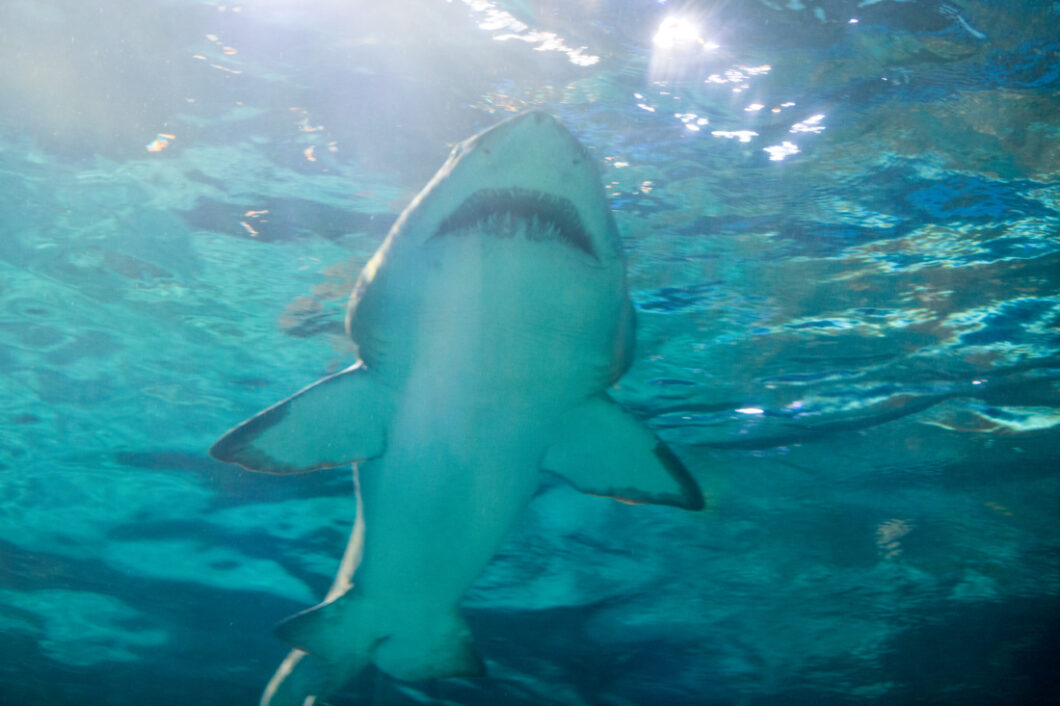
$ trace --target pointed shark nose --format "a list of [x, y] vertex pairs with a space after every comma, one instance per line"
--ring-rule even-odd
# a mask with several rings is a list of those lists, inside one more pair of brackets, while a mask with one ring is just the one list
[[531, 110], [514, 116], [481, 133], [479, 137], [482, 143], [505, 141], [515, 135], [528, 131], [539, 132], [543, 134], [550, 131], [564, 130], [557, 120], [549, 114], [540, 110]]
[[532, 118], [534, 122], [539, 124], [543, 121], [551, 120], [552, 122], [556, 122], [553, 116], [541, 110], [533, 109], [525, 113], [526, 117]]
[[[580, 173], [574, 179], [579, 182], [585, 180], [595, 183], [599, 181], [600, 173], [597, 165], [586, 148], [554, 115], [541, 110], [535, 109], [517, 115], [480, 134], [477, 139], [467, 144], [469, 150], [477, 150], [491, 158], [499, 158], [519, 169], [532, 171], [535, 163], [559, 173], [572, 169]], [[526, 150], [531, 145], [531, 152]]]
[[[555, 116], [542, 110], [536, 109], [525, 112], [520, 118], [531, 121], [538, 126], [546, 124], [556, 129], [561, 131], [565, 134], [570, 134], [567, 130], [559, 121]], [[518, 116], [516, 119], [520, 119]]]
[[482, 225], [506, 236], [530, 226], [543, 241], [556, 239], [608, 266], [621, 267], [622, 250], [595, 159], [574, 135], [554, 116], [542, 110], [531, 110], [512, 117], [455, 146], [446, 164], [404, 213], [394, 227], [409, 233], [404, 240], [421, 244], [467, 231]]

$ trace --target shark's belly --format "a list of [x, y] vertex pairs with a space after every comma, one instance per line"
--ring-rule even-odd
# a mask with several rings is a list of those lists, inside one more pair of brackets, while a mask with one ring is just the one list
[[365, 530], [363, 560], [352, 581], [358, 590], [376, 604], [403, 613], [451, 609], [489, 561], [540, 483], [539, 465], [556, 419], [562, 412], [601, 390], [616, 377], [616, 352], [622, 297], [592, 278], [597, 274], [575, 261], [558, 260], [540, 243], [466, 235], [431, 244], [401, 272], [387, 272], [388, 304], [361, 320], [362, 356], [398, 393], [383, 455], [360, 470]]
[[541, 424], [506, 418], [504, 409], [485, 410], [472, 414], [465, 410], [434, 409], [431, 401], [424, 397], [421, 404], [411, 404], [398, 411], [388, 442], [387, 453], [380, 459], [363, 465], [360, 474], [365, 523], [364, 558], [354, 577], [355, 588], [386, 612], [429, 613], [451, 609], [487, 564], [540, 483], [538, 464], [543, 445]]

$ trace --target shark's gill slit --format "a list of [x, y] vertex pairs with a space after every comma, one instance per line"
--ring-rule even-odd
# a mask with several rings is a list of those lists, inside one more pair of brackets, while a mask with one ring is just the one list
[[[436, 238], [472, 229], [481, 230], [481, 224], [523, 225], [522, 231], [531, 239], [559, 239], [591, 256], [596, 257], [591, 240], [583, 225], [576, 208], [568, 199], [529, 189], [513, 187], [505, 189], [482, 189], [473, 193], [448, 217], [443, 221], [432, 237]], [[516, 227], [489, 229], [502, 237], [509, 237], [516, 232]]]

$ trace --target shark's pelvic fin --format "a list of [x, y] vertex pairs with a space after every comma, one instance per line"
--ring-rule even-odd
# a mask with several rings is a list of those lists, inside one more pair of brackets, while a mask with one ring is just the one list
[[[357, 601], [357, 592], [352, 589], [338, 598], [325, 602], [284, 619], [275, 628], [276, 635], [290, 645], [309, 653], [324, 654], [345, 651], [345, 643], [354, 641], [352, 637], [343, 634], [342, 628], [350, 627], [363, 633], [366, 626], [351, 613], [350, 602]], [[346, 622], [355, 623], [347, 627]]]
[[477, 677], [485, 674], [485, 664], [477, 649], [467, 624], [454, 606], [454, 610], [435, 615], [409, 628], [395, 632], [379, 642], [373, 658], [374, 663], [383, 671], [398, 679], [412, 681], [457, 677]]
[[391, 405], [391, 392], [377, 381], [361, 363], [313, 384], [251, 418], [229, 431], [211, 447], [210, 454], [218, 460], [238, 464], [250, 470], [280, 474], [303, 472], [332, 467], [379, 456], [385, 450], [385, 430]]
[[318, 696], [333, 692], [341, 675], [335, 674], [335, 668], [321, 659], [299, 650], [291, 650], [268, 684], [258, 706], [314, 706]]
[[675, 454], [641, 423], [618, 407], [606, 394], [600, 394], [569, 410], [558, 420], [556, 437], [546, 450], [541, 469], [557, 474], [583, 492], [595, 495], [608, 496], [626, 502], [670, 505], [698, 511], [704, 507], [704, 498], [695, 481]]
[[379, 608], [370, 604], [355, 588], [333, 601], [324, 603], [284, 620], [276, 628], [277, 635], [286, 642], [310, 655], [344, 655], [342, 662], [362, 664], [373, 663], [383, 671], [398, 679], [412, 681], [453, 677], [481, 676], [484, 672], [484, 663], [474, 644], [469, 628], [455, 607], [451, 610], [382, 621], [387, 627], [385, 632], [377, 632]]

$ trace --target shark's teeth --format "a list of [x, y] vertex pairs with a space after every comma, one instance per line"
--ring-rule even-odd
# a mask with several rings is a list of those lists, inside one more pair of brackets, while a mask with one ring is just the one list
[[582, 223], [576, 208], [568, 199], [525, 188], [515, 187], [506, 189], [482, 189], [472, 194], [447, 218], [442, 222], [432, 237], [436, 238], [467, 231], [487, 232], [505, 238], [521, 235], [532, 240], [559, 239], [591, 256], [596, 257], [591, 240]]

